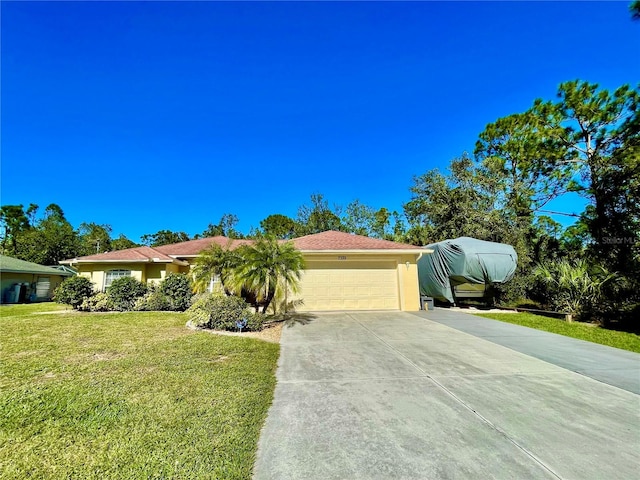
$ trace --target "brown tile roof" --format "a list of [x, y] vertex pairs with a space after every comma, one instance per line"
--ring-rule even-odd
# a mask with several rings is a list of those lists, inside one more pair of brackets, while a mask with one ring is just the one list
[[61, 261], [60, 263], [93, 262], [113, 262], [117, 261], [130, 262], [151, 262], [155, 261], [171, 263], [174, 259], [154, 248], [146, 246], [141, 246], [127, 249], [108, 252], [86, 256]]
[[254, 243], [250, 240], [242, 240], [232, 239], [222, 236], [218, 236], [214, 237], [210, 237], [156, 247], [155, 249], [167, 255], [176, 256], [176, 257], [197, 255], [202, 251], [215, 243], [224, 248], [236, 249], [239, 245]]
[[[80, 263], [127, 261], [132, 262], [149, 261], [172, 262], [174, 258], [195, 256], [214, 243], [222, 247], [234, 249], [241, 245], [252, 244], [254, 240], [244, 240], [232, 239], [222, 236], [216, 236], [156, 247], [149, 247], [145, 246], [87, 256], [61, 261], [60, 263]], [[335, 231], [326, 231], [320, 233], [309, 235], [291, 240], [296, 248], [303, 251], [344, 250], [420, 250], [422, 247]]]
[[422, 248], [417, 246], [357, 235], [343, 232], [333, 231], [327, 231], [301, 237], [292, 240], [296, 248], [303, 251], [316, 250], [400, 250], [415, 249], [419, 250]]

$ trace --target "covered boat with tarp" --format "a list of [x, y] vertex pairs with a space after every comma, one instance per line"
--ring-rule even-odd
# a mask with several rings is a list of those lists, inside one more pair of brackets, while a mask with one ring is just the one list
[[456, 299], [467, 298], [482, 298], [487, 296], [492, 285], [506, 283], [513, 278], [517, 264], [517, 253], [511, 245], [480, 240], [468, 237], [462, 237], [428, 245], [424, 248], [432, 249], [434, 253], [422, 256], [418, 262], [419, 283], [421, 295], [456, 304]]

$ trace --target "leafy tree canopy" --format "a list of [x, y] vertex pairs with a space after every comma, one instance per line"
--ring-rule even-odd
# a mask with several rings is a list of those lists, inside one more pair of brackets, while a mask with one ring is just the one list
[[265, 235], [270, 235], [280, 239], [289, 239], [295, 236], [297, 226], [296, 221], [282, 214], [271, 214], [260, 222], [260, 227]]
[[175, 232], [168, 230], [161, 230], [153, 234], [146, 234], [141, 236], [141, 240], [142, 244], [153, 247], [182, 242], [190, 240], [189, 236], [184, 232]]
[[243, 234], [235, 229], [239, 221], [238, 216], [228, 213], [224, 213], [217, 224], [210, 223], [205, 231], [201, 235], [197, 235], [196, 238], [222, 236], [229, 238], [237, 239], [244, 238]]
[[79, 255], [90, 255], [110, 251], [112, 248], [110, 235], [112, 231], [111, 226], [106, 224], [100, 225], [93, 222], [84, 222], [80, 224], [78, 231], [80, 243]]
[[329, 230], [343, 230], [340, 215], [340, 207], [336, 206], [332, 209], [327, 201], [321, 193], [313, 193], [310, 198], [310, 204], [304, 204], [298, 208], [297, 220], [298, 228], [295, 236], [302, 236], [321, 232]]

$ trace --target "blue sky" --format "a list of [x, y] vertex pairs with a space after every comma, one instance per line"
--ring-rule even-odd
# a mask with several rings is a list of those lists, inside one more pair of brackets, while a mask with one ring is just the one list
[[[526, 110], [536, 98], [552, 99], [560, 82], [581, 78], [610, 89], [640, 80], [640, 22], [631, 22], [627, 2], [319, 2], [2, 2], [2, 127], [1, 204], [58, 203], [74, 226], [84, 221], [111, 224], [114, 236], [123, 233], [133, 240], [161, 229], [199, 233], [226, 212], [237, 214], [244, 232], [272, 213], [295, 216], [298, 207], [319, 191], [332, 203], [345, 205], [356, 198], [368, 205], [398, 210], [409, 200], [412, 177], [435, 167], [444, 169], [452, 158], [472, 149], [484, 126], [502, 116]], [[563, 211], [581, 211], [580, 203], [566, 198], [552, 206]]]

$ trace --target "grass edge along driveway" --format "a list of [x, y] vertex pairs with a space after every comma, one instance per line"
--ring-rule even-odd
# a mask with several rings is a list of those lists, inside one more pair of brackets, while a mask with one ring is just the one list
[[9, 305], [0, 308], [0, 478], [250, 478], [260, 431], [273, 398], [279, 345], [252, 339], [214, 335], [185, 329], [185, 315], [172, 312], [136, 312], [99, 314], [68, 312], [42, 314], [43, 305], [34, 305], [32, 314], [23, 306], [13, 310]]
[[559, 319], [521, 312], [519, 313], [497, 313], [475, 314], [474, 315], [545, 331], [613, 347], [630, 351], [640, 353], [640, 336], [632, 333], [610, 330], [595, 326], [578, 322], [573, 322], [569, 323]]

